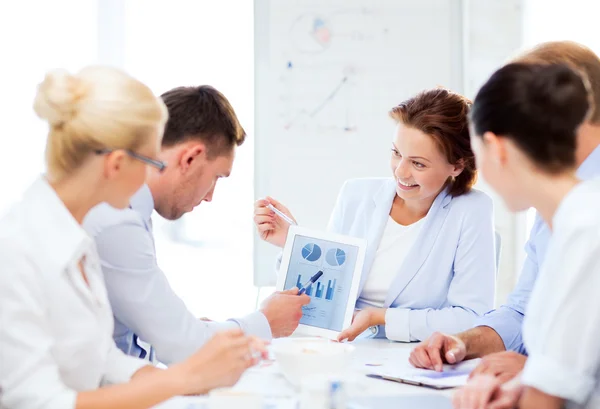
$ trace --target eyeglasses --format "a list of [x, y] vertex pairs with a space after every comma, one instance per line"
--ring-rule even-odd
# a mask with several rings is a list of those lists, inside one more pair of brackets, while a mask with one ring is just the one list
[[[160, 172], [163, 172], [167, 166], [167, 163], [157, 160], [148, 157], [137, 153], [130, 150], [125, 150], [128, 156], [138, 160], [147, 164], [155, 168]], [[104, 148], [106, 149], [100, 149], [95, 151], [96, 154], [101, 155], [108, 154], [116, 150], [114, 149]]]

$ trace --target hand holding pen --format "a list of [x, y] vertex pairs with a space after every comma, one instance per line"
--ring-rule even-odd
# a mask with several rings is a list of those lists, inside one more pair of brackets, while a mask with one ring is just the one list
[[284, 247], [290, 225], [297, 225], [296, 221], [289, 210], [283, 205], [271, 197], [259, 200], [255, 203], [254, 216], [254, 220], [261, 239], [269, 243], [282, 248]]
[[312, 285], [323, 275], [323, 271], [319, 271], [309, 279], [302, 287], [298, 292], [298, 295], [301, 295], [305, 293], [311, 285]]
[[283, 213], [283, 212], [279, 210], [270, 203], [266, 206], [286, 222], [291, 225], [297, 225], [297, 223], [290, 217]]

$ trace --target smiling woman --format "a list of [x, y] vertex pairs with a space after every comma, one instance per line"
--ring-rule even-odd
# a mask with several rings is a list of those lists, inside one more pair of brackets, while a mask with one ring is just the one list
[[[492, 201], [487, 195], [472, 189], [476, 176], [474, 155], [470, 148], [468, 124], [469, 100], [455, 93], [442, 88], [425, 91], [391, 109], [390, 116], [398, 122], [394, 137], [390, 162], [393, 177], [348, 180], [341, 190], [328, 227], [329, 231], [368, 239], [368, 245], [358, 299], [353, 323], [339, 338], [352, 340], [371, 327], [368, 334], [400, 341], [422, 340], [435, 331], [459, 331], [470, 328], [475, 318], [493, 307], [495, 279], [495, 257]], [[270, 199], [256, 203], [255, 221], [263, 239], [278, 246], [283, 246], [289, 227], [266, 206], [270, 203], [289, 216], [294, 216], [282, 205]]]
[[[398, 144], [405, 142], [407, 149], [418, 149], [408, 160], [409, 168], [423, 172], [411, 172], [413, 176], [423, 182], [416, 185], [424, 189], [433, 187], [433, 193], [437, 194], [445, 183], [450, 184], [449, 195], [458, 196], [469, 191], [476, 181], [475, 159], [470, 147], [468, 126], [465, 120], [470, 104], [469, 99], [441, 88], [424, 92], [391, 109], [390, 116], [398, 122], [396, 139]], [[394, 143], [393, 148], [392, 168], [396, 175], [400, 186], [404, 184], [410, 186], [402, 177], [402, 173], [398, 174], [402, 156], [399, 146]]]

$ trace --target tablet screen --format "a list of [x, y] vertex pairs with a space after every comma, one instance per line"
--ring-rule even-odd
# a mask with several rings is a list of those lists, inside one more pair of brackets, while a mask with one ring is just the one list
[[[295, 287], [301, 288], [309, 279], [319, 271], [323, 271], [323, 275], [305, 292], [311, 297], [311, 302], [303, 308], [303, 316], [299, 323], [306, 325], [337, 331], [342, 331], [343, 322], [350, 292], [359, 247], [300, 235], [296, 235], [294, 240], [284, 288], [289, 289]], [[349, 302], [355, 303], [355, 299]]]

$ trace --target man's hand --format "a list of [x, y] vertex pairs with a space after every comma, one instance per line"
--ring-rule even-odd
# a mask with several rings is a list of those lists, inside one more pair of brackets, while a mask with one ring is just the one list
[[302, 307], [310, 303], [311, 299], [305, 294], [298, 296], [298, 288], [293, 288], [289, 290], [274, 293], [264, 301], [261, 307], [261, 311], [267, 319], [271, 328], [273, 338], [286, 337], [292, 334], [297, 327], [303, 314]]
[[510, 380], [523, 370], [527, 357], [518, 353], [511, 351], [496, 353], [483, 357], [481, 362], [473, 371], [470, 375], [470, 379], [478, 375], [489, 375], [497, 377], [502, 384]]
[[455, 364], [464, 360], [466, 356], [466, 345], [459, 337], [436, 332], [429, 338], [422, 342], [416, 347], [412, 351], [409, 358], [409, 362], [415, 367], [435, 370], [441, 372], [443, 368], [443, 363]]

